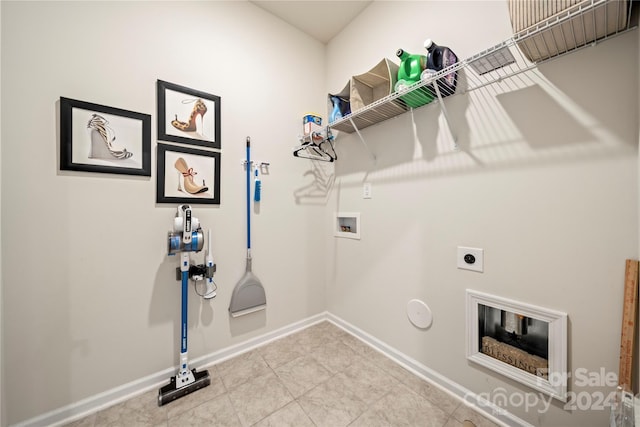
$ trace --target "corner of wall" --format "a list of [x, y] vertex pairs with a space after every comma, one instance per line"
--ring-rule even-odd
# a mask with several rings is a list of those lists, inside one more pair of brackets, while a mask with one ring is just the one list
[[[2, 317], [3, 319], [3, 283], [1, 273], [0, 274], [0, 426], [5, 426], [6, 424], [4, 406], [4, 381], [3, 346], [4, 331]], [[1, 173], [1, 167], [0, 170], [0, 242], [2, 241], [2, 226], [1, 228], [2, 220], [2, 205], [1, 190], [2, 186]], [[2, 13], [2, 3], [0, 3], [0, 47], [1, 45], [2, 21], [1, 17]], [[0, 166], [1, 164], [1, 137], [2, 133], [1, 128], [1, 102], [0, 105]], [[2, 64], [1, 53], [0, 55], [0, 100], [1, 98], [1, 76]], [[0, 272], [2, 271], [2, 246], [0, 243]]]
[[[639, 149], [638, 162], [638, 191], [639, 195], [638, 200], [638, 223], [640, 226], [640, 108], [638, 110], [638, 145]], [[635, 379], [634, 377], [636, 385], [640, 384], [640, 358], [637, 358], [638, 362], [636, 368]], [[640, 106], [640, 72], [638, 75], [638, 105]], [[638, 46], [640, 46], [640, 30], [636, 30], [637, 34], [638, 42]], [[636, 341], [640, 343], [640, 330], [637, 331], [638, 336]], [[640, 55], [638, 58], [638, 70], [640, 70]], [[638, 324], [640, 324], [640, 310], [638, 313]], [[639, 228], [638, 242], [640, 242], [640, 227]], [[635, 255], [640, 257], [640, 253]]]

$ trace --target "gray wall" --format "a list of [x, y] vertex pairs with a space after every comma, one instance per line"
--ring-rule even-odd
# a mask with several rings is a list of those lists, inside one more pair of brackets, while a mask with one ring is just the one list
[[[355, 134], [337, 136], [340, 160], [336, 166], [336, 185], [326, 221], [334, 210], [361, 212], [361, 240], [334, 239], [327, 296], [328, 310], [475, 393], [492, 393], [503, 387], [509, 395], [534, 391], [466, 360], [465, 350], [465, 289], [472, 289], [565, 312], [569, 315], [569, 370], [617, 372], [625, 258], [638, 258], [638, 35], [631, 33], [540, 66], [535, 74], [445, 100], [461, 150], [455, 152], [437, 105], [415, 110], [416, 142], [413, 135], [410, 113], [361, 131], [378, 160], [373, 163]], [[394, 59], [398, 47], [413, 53], [422, 52], [425, 37], [452, 48], [463, 59], [507, 39], [511, 33], [507, 2], [375, 2], [327, 47], [327, 91], [340, 90], [350, 75], [362, 74], [384, 57]], [[510, 405], [506, 408], [535, 426], [578, 426], [607, 424], [608, 410], [567, 411], [557, 402], [544, 414], [540, 405], [525, 412], [522, 406]], [[456, 246], [485, 248], [485, 273], [456, 269]], [[433, 325], [427, 330], [418, 330], [407, 320], [406, 303], [415, 297], [424, 300], [434, 313]], [[570, 390], [594, 399], [613, 388], [579, 387], [571, 379]], [[362, 200], [362, 183], [371, 182], [373, 199]]]
[[[291, 148], [296, 145], [304, 112], [324, 109], [324, 46], [247, 2], [2, 2], [2, 123], [2, 159], [2, 262], [4, 347], [4, 411], [9, 424], [27, 419], [177, 365], [179, 348], [180, 286], [175, 280], [176, 259], [166, 257], [166, 238], [177, 206], [155, 203], [156, 119], [156, 79], [160, 79], [222, 96], [222, 165], [220, 206], [194, 205], [194, 213], [212, 233], [219, 291], [216, 299], [206, 303], [197, 297], [190, 285], [189, 355], [193, 359], [324, 311], [324, 279], [317, 266], [324, 264], [323, 207], [296, 199], [311, 163], [293, 158]], [[60, 96], [146, 113], [152, 115], [152, 178], [59, 171], [58, 102]], [[246, 252], [245, 177], [241, 163], [247, 134], [253, 138], [253, 158], [271, 162], [270, 174], [263, 177], [263, 199], [253, 221], [253, 270], [266, 287], [268, 306], [267, 312], [231, 321], [227, 311], [232, 288], [244, 273]], [[203, 254], [193, 259], [202, 263]]]
[[[3, 281], [0, 273], [0, 425], [6, 425], [6, 420], [4, 384], [3, 343], [4, 330], [2, 302], [3, 300]], [[2, 149], [1, 148], [2, 132], [1, 121], [2, 123], [1, 106], [0, 102], [0, 172], [2, 163], [1, 158]], [[2, 174], [0, 173], [0, 225], [2, 220], [2, 203], [1, 192]], [[0, 5], [0, 45], [1, 47], [2, 21], [2, 8]], [[2, 271], [2, 245], [0, 244], [0, 271]], [[0, 82], [1, 82], [2, 68], [2, 58], [0, 54]], [[0, 243], [2, 238], [2, 227], [0, 227]], [[0, 85], [0, 100], [1, 98], [1, 84]]]
[[[506, 2], [375, 2], [326, 48], [246, 2], [81, 2], [0, 2], [1, 6], [1, 179], [2, 381], [2, 424], [25, 420], [176, 365], [179, 330], [179, 284], [172, 278], [176, 262], [165, 255], [165, 238], [176, 206], [155, 204], [156, 79], [166, 80], [222, 96], [222, 203], [220, 207], [196, 206], [195, 213], [213, 233], [219, 295], [207, 303], [190, 294], [190, 355], [196, 358], [315, 314], [326, 309], [478, 394], [499, 388], [525, 393], [531, 390], [466, 361], [464, 346], [464, 289], [471, 288], [567, 312], [570, 318], [569, 367], [617, 372], [624, 258], [638, 258], [638, 35], [631, 34], [540, 67], [537, 75], [447, 100], [462, 151], [453, 152], [437, 108], [425, 107], [415, 112], [419, 140], [414, 143], [408, 114], [362, 132], [379, 159], [373, 164], [355, 136], [339, 135], [335, 190], [328, 196], [323, 185], [332, 180], [333, 169], [291, 157], [302, 115], [309, 111], [325, 112], [325, 92], [341, 89], [349, 76], [363, 72], [400, 47], [418, 53], [426, 36], [452, 47], [464, 59], [510, 36]], [[151, 179], [58, 171], [58, 98], [62, 96], [152, 114], [153, 173]], [[271, 174], [263, 178], [264, 197], [253, 224], [254, 269], [267, 288], [269, 308], [263, 315], [231, 321], [226, 313], [232, 288], [244, 270], [244, 138], [251, 134], [256, 158], [271, 162]], [[545, 415], [515, 407], [506, 408], [535, 425], [603, 425], [607, 411], [565, 411], [556, 403]], [[333, 211], [357, 211], [362, 213], [362, 241], [332, 238]], [[458, 244], [485, 248], [485, 274], [456, 270], [455, 250]], [[435, 313], [433, 327], [422, 332], [409, 324], [404, 309], [410, 298], [423, 298]], [[362, 200], [362, 181], [373, 183], [373, 200]], [[611, 78], [603, 85], [602, 63]]]

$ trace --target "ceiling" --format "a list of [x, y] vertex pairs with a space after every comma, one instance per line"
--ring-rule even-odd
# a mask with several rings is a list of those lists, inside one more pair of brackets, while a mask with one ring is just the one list
[[255, 5], [278, 17], [286, 22], [325, 44], [335, 36], [370, 4], [373, 0], [339, 1], [330, 0], [318, 1], [291, 1], [249, 0]]

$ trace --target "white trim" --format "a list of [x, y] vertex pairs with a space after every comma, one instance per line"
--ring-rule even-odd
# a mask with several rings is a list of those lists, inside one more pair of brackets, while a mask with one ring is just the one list
[[[454, 382], [342, 319], [328, 312], [323, 312], [257, 337], [252, 338], [243, 342], [195, 359], [190, 364], [198, 369], [219, 363], [326, 320], [349, 333], [416, 375], [433, 383], [458, 398], [467, 405], [472, 407], [489, 419], [501, 425], [528, 427], [533, 426]], [[159, 387], [166, 383], [168, 378], [176, 373], [176, 368], [169, 368], [85, 399], [14, 425], [16, 427], [60, 426], [75, 421], [91, 414]]]
[[459, 398], [467, 405], [480, 412], [487, 418], [498, 424], [510, 426], [533, 427], [532, 425], [499, 407], [492, 402], [486, 400], [457, 383], [424, 365], [360, 329], [340, 318], [330, 313], [327, 313], [327, 319], [334, 324], [362, 341], [411, 372], [420, 377], [431, 382]]
[[[568, 317], [566, 313], [548, 309], [472, 290], [466, 289], [467, 337], [467, 356], [469, 360], [493, 370], [505, 376], [551, 396], [563, 402], [567, 402], [567, 327]], [[548, 380], [482, 353], [478, 342], [479, 330], [478, 319], [479, 305], [482, 305], [514, 313], [546, 322], [548, 326]]]
[[[79, 401], [13, 425], [13, 427], [19, 427], [60, 426], [77, 420], [96, 412], [160, 387], [166, 383], [170, 377], [176, 374], [177, 367], [172, 367], [95, 395]], [[260, 336], [249, 339], [245, 341], [204, 356], [196, 358], [190, 362], [190, 366], [199, 369], [221, 362], [313, 325], [327, 319], [327, 312], [323, 312], [275, 330]]]
[[231, 346], [210, 354], [194, 359], [193, 365], [201, 367], [205, 367], [216, 364], [252, 350], [316, 324], [321, 322], [327, 319], [327, 313], [326, 311], [291, 324], [257, 337], [255, 337], [241, 343]]

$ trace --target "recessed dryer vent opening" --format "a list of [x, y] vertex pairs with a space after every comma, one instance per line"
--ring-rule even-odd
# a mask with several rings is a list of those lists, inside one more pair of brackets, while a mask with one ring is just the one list
[[355, 239], [360, 239], [360, 213], [339, 212], [335, 214], [334, 231], [334, 237], [343, 237]]

